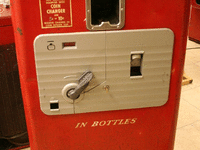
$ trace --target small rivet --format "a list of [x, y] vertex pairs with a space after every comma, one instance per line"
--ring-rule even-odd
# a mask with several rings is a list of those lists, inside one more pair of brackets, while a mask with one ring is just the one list
[[110, 87], [109, 85], [106, 85], [103, 87], [106, 91], [107, 93], [109, 91]]

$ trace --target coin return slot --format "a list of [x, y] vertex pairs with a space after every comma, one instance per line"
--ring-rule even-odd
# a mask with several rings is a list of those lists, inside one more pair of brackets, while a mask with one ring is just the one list
[[139, 53], [133, 53], [135, 54], [131, 54], [130, 69], [130, 76], [133, 77], [139, 77], [137, 76], [142, 77], [142, 64], [143, 54]]
[[64, 42], [66, 43], [62, 43], [63, 50], [64, 49], [66, 49], [76, 47], [76, 42]]
[[59, 111], [59, 104], [58, 100], [54, 100], [56, 101], [50, 101], [50, 110], [53, 111]]

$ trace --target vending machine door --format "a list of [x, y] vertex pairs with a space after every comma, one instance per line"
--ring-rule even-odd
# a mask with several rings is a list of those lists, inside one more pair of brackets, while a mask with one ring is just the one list
[[190, 8], [190, 0], [165, 0], [161, 1], [115, 0], [38, 0], [34, 1], [12, 0], [14, 31], [17, 42], [17, 55], [19, 66], [20, 77], [30, 141], [31, 150], [64, 150], [68, 149], [75, 150], [86, 150], [91, 149], [100, 150], [104, 149], [113, 150], [137, 150], [173, 150], [180, 96], [182, 76], [187, 37], [187, 32]]

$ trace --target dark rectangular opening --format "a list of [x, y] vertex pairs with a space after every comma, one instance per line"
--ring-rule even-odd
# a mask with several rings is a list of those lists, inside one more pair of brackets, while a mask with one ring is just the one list
[[199, 4], [200, 4], [200, 0], [196, 0], [196, 3]]
[[143, 54], [133, 54], [131, 55], [130, 66], [130, 75], [131, 77], [138, 76], [142, 76], [142, 71], [141, 67], [142, 67]]
[[119, 0], [91, 0], [91, 20], [92, 25], [99, 25], [103, 22], [110, 22], [110, 24], [118, 24], [119, 22]]
[[131, 67], [131, 71], [130, 74], [131, 72], [130, 76], [141, 76], [142, 75], [141, 72], [141, 67], [140, 66], [138, 67]]
[[59, 103], [50, 103], [50, 108], [51, 110], [55, 110], [59, 109]]

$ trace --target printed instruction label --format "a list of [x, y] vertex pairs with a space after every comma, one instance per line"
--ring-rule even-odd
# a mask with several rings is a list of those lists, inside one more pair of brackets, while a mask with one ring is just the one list
[[72, 13], [71, 0], [39, 0], [40, 5], [40, 9], [41, 25], [42, 28], [55, 28], [68, 27], [72, 27]]

